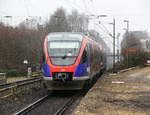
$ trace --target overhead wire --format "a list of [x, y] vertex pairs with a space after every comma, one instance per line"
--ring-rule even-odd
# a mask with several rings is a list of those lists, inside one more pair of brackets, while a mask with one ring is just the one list
[[24, 1], [25, 8], [27, 13], [27, 16], [30, 16], [29, 10], [26, 0], [22, 0]]
[[[106, 33], [104, 29], [102, 28], [100, 28], [102, 27], [96, 24], [97, 28], [98, 26], [100, 30], [101, 29], [104, 33]], [[110, 37], [108, 38], [113, 38], [107, 34], [105, 34], [109, 37], [105, 37], [107, 38]], [[109, 43], [110, 41], [113, 46], [113, 42], [109, 39]], [[116, 47], [117, 47], [116, 43], [115, 46]]]
[[[108, 38], [107, 36], [109, 35], [105, 34], [104, 34], [100, 36], [103, 38], [101, 39], [105, 38], [109, 39]], [[96, 27], [98, 32], [101, 33], [101, 31], [99, 31], [100, 29], [96, 24], [95, 28]], [[113, 45], [112, 41], [108, 40], [107, 42], [108, 42]], [[107, 39], [105, 39], [105, 40], [106, 40]]]
[[[110, 31], [109, 31], [106, 26], [103, 25], [102, 22], [95, 26], [98, 26], [104, 33], [107, 34], [107, 36], [109, 35], [109, 39], [110, 37], [113, 38], [113, 36]], [[93, 7], [92, 8], [95, 14], [96, 14], [95, 7], [94, 7], [94, 3], [93, 0], [90, 0], [91, 3], [92, 3]], [[111, 42], [112, 45], [113, 45], [113, 42], [110, 39], [108, 40], [109, 41]], [[115, 47], [118, 48], [118, 45], [115, 44]], [[105, 37], [108, 38], [108, 37]], [[100, 26], [100, 25], [102, 25]], [[101, 26], [102, 26], [102, 27]]]
[[[100, 26], [96, 25], [96, 27], [104, 32], [103, 36], [104, 35], [108, 36], [108, 37], [105, 38], [111, 37], [107, 35], [109, 34], [107, 34], [105, 33], [105, 29], [104, 31]], [[111, 40], [108, 41], [112, 43], [110, 44], [113, 44]], [[99, 32], [100, 32], [100, 31], [99, 30]]]
[[82, 9], [82, 7], [78, 5], [74, 2], [74, 4], [72, 1], [68, 0], [61, 0], [67, 3], [68, 4], [70, 5], [67, 5], [73, 9], [79, 10], [83, 10], [84, 11], [84, 9]]
[[[90, 0], [91, 6], [92, 4], [91, 8], [92, 8], [94, 13], [92, 14], [96, 14], [96, 10], [95, 9], [93, 0]], [[101, 23], [100, 23], [106, 31], [106, 34], [107, 32], [110, 36], [111, 34], [105, 26]]]
[[[91, 14], [96, 14], [96, 11], [93, 9], [93, 6], [92, 8], [94, 13], [91, 12], [90, 10], [87, 10], [88, 8], [87, 7], [90, 7], [86, 5], [90, 2], [87, 2], [85, 0], [82, 0], [84, 6], [84, 12], [88, 13], [89, 17]], [[66, 1], [66, 0], [65, 1], [67, 4], [71, 5], [72, 8], [74, 8], [78, 10], [78, 9], [81, 9], [81, 7], [75, 3], [74, 3], [72, 1], [69, 0]], [[103, 27], [100, 27], [100, 28], [104, 33], [107, 33], [109, 35], [110, 38], [111, 33], [109, 31], [102, 23], [101, 24]], [[94, 4], [93, 1], [90, 0], [91, 3], [92, 3], [91, 5], [93, 5], [94, 6]], [[95, 26], [95, 24], [94, 25]], [[105, 28], [103, 29], [103, 28]], [[63, 0], [64, 1], [64, 0]], [[68, 1], [68, 2], [67, 2]], [[112, 37], [112, 36], [111, 37]]]
[[112, 37], [113, 37], [113, 36], [110, 31], [105, 27], [107, 26], [104, 26], [101, 22], [100, 25], [102, 25], [102, 26], [105, 30], [108, 35]]
[[[90, 6], [86, 5], [90, 2], [87, 3], [85, 0], [82, 0], [84, 7], [84, 12], [88, 13], [88, 17], [89, 16], [91, 15], [95, 13], [92, 13], [95, 12], [93, 9], [93, 12], [90, 11], [91, 10], [87, 10], [90, 8], [86, 8]], [[72, 7], [78, 9], [80, 7], [78, 5], [69, 0], [67, 1], [70, 1], [66, 3], [72, 4], [71, 5]], [[109, 33], [108, 29], [107, 32], [106, 32], [103, 28], [104, 33]], [[93, 3], [92, 2], [92, 4], [93, 4]], [[92, 6], [92, 8], [93, 8], [93, 7]], [[101, 27], [101, 29], [102, 29], [102, 28]], [[106, 28], [105, 27], [105, 29], [106, 29]]]
[[[99, 26], [99, 29], [101, 29], [103, 32], [110, 36], [109, 37], [111, 37], [112, 38], [112, 35], [111, 32], [109, 32], [109, 30], [102, 23], [96, 24], [96, 26]], [[93, 11], [96, 14], [95, 7], [94, 7], [94, 3], [93, 0], [90, 0], [90, 3], [91, 3]], [[102, 25], [102, 27], [100, 25]], [[98, 21], [98, 22], [100, 22]], [[95, 25], [95, 24], [94, 24]]]

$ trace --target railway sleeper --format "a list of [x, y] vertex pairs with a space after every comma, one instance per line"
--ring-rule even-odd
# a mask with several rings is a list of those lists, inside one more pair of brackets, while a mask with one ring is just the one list
[[18, 94], [23, 92], [28, 91], [31, 89], [39, 87], [42, 87], [42, 83], [40, 82], [41, 83], [38, 82], [34, 82], [36, 83], [26, 85], [22, 85], [20, 86], [16, 84], [6, 89], [5, 87], [6, 90], [5, 90], [1, 92], [0, 90], [0, 98], [3, 99], [1, 98], [6, 98], [10, 96], [14, 96]]

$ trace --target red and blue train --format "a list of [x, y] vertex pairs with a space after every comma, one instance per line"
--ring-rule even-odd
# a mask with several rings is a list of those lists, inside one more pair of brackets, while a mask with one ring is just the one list
[[58, 33], [51, 33], [47, 35], [44, 41], [44, 45], [43, 62], [42, 66], [44, 83], [47, 88], [51, 90], [69, 90], [82, 89], [83, 86], [86, 81], [91, 80], [95, 74], [99, 73], [105, 69], [106, 67], [106, 57], [104, 52], [102, 46], [83, 34], [81, 33], [60, 32], [56, 32]]

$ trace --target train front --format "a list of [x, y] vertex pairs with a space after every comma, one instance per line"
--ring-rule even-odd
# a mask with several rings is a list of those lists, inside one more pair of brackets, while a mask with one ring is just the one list
[[87, 70], [88, 66], [87, 62], [83, 64], [80, 64], [80, 61], [85, 47], [86, 41], [83, 41], [83, 36], [82, 34], [68, 33], [50, 33], [46, 38], [44, 42], [44, 50], [43, 65], [44, 83], [46, 87], [50, 90], [77, 90], [82, 88], [84, 83], [87, 79], [89, 79]]

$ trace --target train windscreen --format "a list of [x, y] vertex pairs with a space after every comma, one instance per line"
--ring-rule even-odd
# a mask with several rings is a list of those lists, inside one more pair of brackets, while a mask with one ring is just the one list
[[52, 64], [57, 65], [71, 65], [75, 63], [76, 58], [78, 55], [80, 48], [80, 46], [81, 42], [77, 41], [61, 41], [63, 40], [59, 41], [58, 40], [56, 41], [49, 41], [48, 44], [48, 51], [49, 55], [51, 58], [51, 60]]

